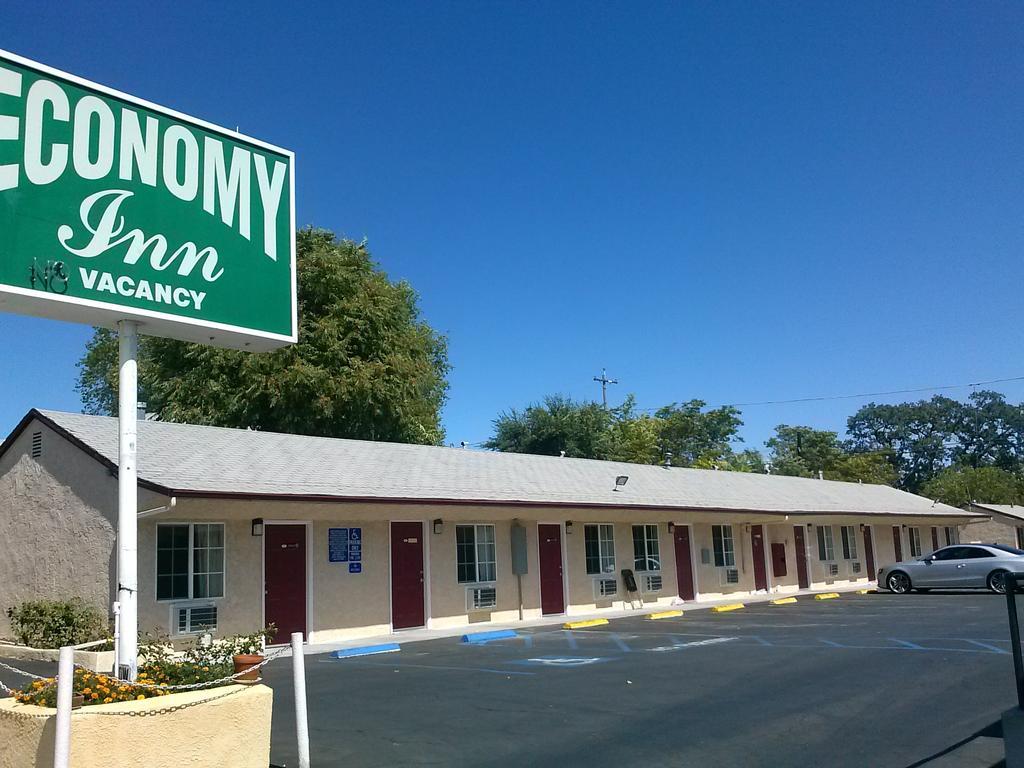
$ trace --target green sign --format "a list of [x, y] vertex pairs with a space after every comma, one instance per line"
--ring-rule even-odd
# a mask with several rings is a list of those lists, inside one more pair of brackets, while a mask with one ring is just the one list
[[296, 341], [294, 178], [293, 153], [0, 51], [0, 310], [111, 327], [122, 319], [137, 320], [144, 334], [263, 351]]

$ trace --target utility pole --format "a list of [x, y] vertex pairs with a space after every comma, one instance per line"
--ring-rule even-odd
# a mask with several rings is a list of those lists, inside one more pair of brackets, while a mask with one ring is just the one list
[[606, 374], [606, 369], [602, 368], [602, 373], [600, 377], [593, 377], [593, 381], [601, 383], [602, 389], [602, 398], [603, 406], [607, 409], [607, 386], [610, 384], [615, 384], [620, 383], [615, 379], [609, 379]]

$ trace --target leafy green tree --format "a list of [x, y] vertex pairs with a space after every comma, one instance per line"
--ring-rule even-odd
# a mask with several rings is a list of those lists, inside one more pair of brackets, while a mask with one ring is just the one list
[[804, 426], [791, 426], [783, 424], [776, 427], [776, 434], [765, 442], [770, 451], [769, 457], [773, 474], [808, 477], [816, 476], [819, 471], [829, 470], [838, 462], [842, 455], [842, 448], [836, 432], [819, 430]]
[[637, 412], [634, 396], [630, 395], [620, 407], [608, 408], [593, 402], [578, 402], [563, 396], [550, 396], [522, 411], [513, 410], [502, 413], [494, 422], [494, 433], [484, 446], [492, 450], [557, 456], [563, 451], [570, 457], [617, 460], [638, 463], [660, 464], [669, 459], [673, 466], [711, 466], [714, 462], [732, 454], [731, 446], [741, 422], [734, 408], [722, 408], [704, 412], [704, 402], [695, 400], [679, 405], [675, 404], [659, 409], [653, 416]]
[[1021, 406], [1007, 403], [1003, 395], [994, 391], [983, 390], [971, 393], [967, 403], [961, 403], [954, 422], [953, 435], [955, 441], [950, 453], [952, 464], [973, 467], [996, 466], [1009, 469], [1019, 466], [1024, 455], [1024, 410]]
[[558, 456], [564, 451], [566, 456], [578, 458], [607, 459], [615, 455], [614, 412], [598, 403], [575, 401], [563, 395], [547, 396], [542, 403], [534, 404], [521, 411], [511, 410], [500, 414], [494, 421], [494, 435], [483, 444], [486, 449], [506, 452]]
[[743, 422], [737, 409], [731, 406], [727, 406], [705, 411], [706, 402], [695, 399], [681, 404], [674, 403], [657, 410], [654, 417], [660, 422], [659, 432], [660, 446], [663, 457], [670, 453], [672, 464], [678, 466], [693, 466], [699, 463], [712, 463], [730, 454], [732, 442], [738, 440], [738, 431]]
[[959, 507], [966, 507], [970, 502], [1001, 504], [1024, 504], [1024, 489], [1020, 475], [997, 467], [949, 467], [927, 482], [922, 489], [922, 494], [937, 501]]
[[870, 453], [845, 453], [839, 457], [835, 464], [823, 472], [826, 479], [853, 482], [860, 482], [895, 486], [898, 480], [896, 471], [884, 453], [880, 452]]
[[895, 405], [882, 405], [871, 403], [858, 410], [848, 421], [847, 429], [850, 436], [850, 447], [857, 452], [885, 452], [898, 475], [900, 487], [912, 492], [918, 492], [926, 482], [937, 475], [948, 464], [957, 441], [957, 430], [963, 426], [963, 404], [944, 396], [935, 396], [929, 400]]
[[[297, 232], [299, 343], [268, 353], [247, 353], [146, 336], [140, 343], [140, 392], [149, 409], [162, 420], [316, 435], [433, 444], [443, 441], [440, 413], [447, 397], [447, 340], [422, 321], [415, 291], [405, 282], [392, 283], [373, 261], [365, 244], [338, 239], [327, 230], [308, 228]], [[79, 364], [78, 389], [87, 413], [116, 414], [117, 334], [98, 328]]]

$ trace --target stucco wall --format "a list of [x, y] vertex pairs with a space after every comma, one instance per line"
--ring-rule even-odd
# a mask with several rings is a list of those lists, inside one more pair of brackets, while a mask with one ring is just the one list
[[1005, 518], [994, 517], [990, 520], [978, 523], [973, 523], [965, 527], [962, 533], [962, 542], [999, 543], [1016, 547], [1018, 545], [1015, 525]]
[[[177, 694], [140, 701], [87, 707], [72, 712], [70, 768], [178, 768], [186, 765], [195, 768], [266, 768], [269, 762], [273, 692], [269, 687], [257, 685], [250, 687], [238, 686]], [[50, 768], [53, 764], [55, 710], [17, 703], [12, 699], [0, 700], [0, 768]], [[173, 706], [203, 702], [174, 712], [147, 716], [103, 716], [92, 712], [138, 712], [147, 714]]]

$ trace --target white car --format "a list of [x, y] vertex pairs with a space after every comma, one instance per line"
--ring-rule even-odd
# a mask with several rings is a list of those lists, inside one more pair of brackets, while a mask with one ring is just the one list
[[1005, 579], [1006, 573], [1024, 573], [1024, 550], [1000, 544], [958, 544], [945, 547], [923, 557], [908, 561], [902, 561], [880, 569], [877, 581], [879, 588], [902, 594], [915, 590], [925, 592], [933, 588], [952, 589], [965, 589], [986, 588], [996, 593], [1004, 594], [1006, 589]]

